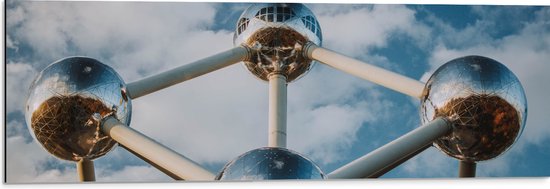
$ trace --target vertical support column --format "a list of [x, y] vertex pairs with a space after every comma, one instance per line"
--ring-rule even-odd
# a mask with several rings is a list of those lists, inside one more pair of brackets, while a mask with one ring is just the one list
[[77, 171], [79, 178], [80, 181], [82, 182], [86, 182], [95, 181], [95, 175], [94, 164], [92, 160], [84, 159], [83, 159], [78, 162], [77, 163]]
[[466, 161], [461, 161], [463, 160], [459, 161], [459, 176], [460, 178], [464, 178], [475, 177], [476, 171], [476, 162]]
[[268, 130], [269, 134], [268, 139], [268, 147], [286, 147], [286, 142], [287, 102], [287, 81], [285, 76], [281, 74], [271, 74], [269, 77], [269, 126]]

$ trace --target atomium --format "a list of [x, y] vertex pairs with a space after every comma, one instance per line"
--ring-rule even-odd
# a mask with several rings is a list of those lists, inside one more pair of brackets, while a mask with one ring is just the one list
[[265, 147], [249, 151], [230, 162], [225, 166], [216, 178], [216, 180], [255, 180], [288, 179], [324, 179], [325, 176], [318, 166], [313, 163], [312, 161], [297, 153], [284, 148], [272, 147]]
[[310, 70], [314, 63], [311, 59], [307, 58], [302, 52], [302, 48], [307, 42], [311, 42], [317, 45], [321, 45], [322, 37], [320, 25], [314, 15], [308, 8], [301, 4], [273, 3], [253, 4], [244, 11], [238, 20], [234, 37], [234, 46], [243, 45], [249, 47], [252, 51], [250, 56], [247, 60], [243, 61], [243, 65], [253, 74], [261, 80], [267, 81], [270, 74], [281, 74], [285, 76], [288, 82], [294, 81], [304, 75]]
[[435, 146], [448, 155], [461, 160], [470, 161], [479, 161], [491, 159], [503, 153], [512, 145], [522, 132], [527, 116], [527, 102], [522, 86], [514, 74], [499, 62], [485, 57], [477, 56], [468, 56], [452, 60], [439, 68], [427, 82], [421, 106], [422, 122], [427, 123], [438, 117], [445, 117], [453, 122], [453, 130], [450, 134], [439, 139], [434, 142]]
[[131, 103], [126, 93], [126, 85], [120, 76], [111, 68], [94, 59], [83, 57], [69, 57], [53, 63], [44, 69], [32, 83], [28, 95], [25, 114], [28, 128], [38, 142], [50, 153], [61, 159], [75, 161], [86, 159], [91, 160], [103, 156], [115, 146], [116, 142], [100, 131], [100, 122], [103, 117], [113, 116], [127, 125], [130, 125]]
[[[514, 74], [503, 65], [493, 59], [477, 56], [468, 56], [453, 60], [440, 67], [431, 77], [426, 84], [321, 47], [322, 37], [320, 25], [311, 11], [302, 4], [286, 4], [265, 3], [252, 5], [244, 11], [238, 20], [233, 40], [235, 48], [128, 84], [128, 90], [134, 99], [241, 61], [248, 71], [260, 79], [269, 82], [269, 108], [268, 147], [252, 150], [241, 155], [224, 166], [217, 176], [191, 160], [129, 127], [132, 107], [126, 84], [114, 70], [94, 59], [83, 57], [71, 57], [57, 61], [44, 69], [33, 82], [28, 95], [25, 114], [28, 128], [34, 138], [50, 153], [59, 158], [77, 162], [77, 169], [82, 181], [95, 180], [93, 160], [108, 153], [118, 142], [135, 155], [176, 180], [268, 180], [279, 179], [376, 178], [424, 150], [431, 141], [439, 149], [448, 155], [461, 160], [460, 177], [475, 176], [475, 162], [495, 158], [507, 150], [521, 134], [527, 118], [527, 102], [522, 86]], [[287, 84], [305, 75], [314, 65], [314, 60], [421, 100], [422, 126], [326, 175], [314, 162], [293, 151], [286, 149], [287, 117]]]

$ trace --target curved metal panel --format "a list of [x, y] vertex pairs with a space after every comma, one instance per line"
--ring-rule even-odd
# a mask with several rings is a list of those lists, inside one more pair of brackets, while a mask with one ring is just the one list
[[250, 57], [242, 63], [252, 74], [262, 80], [267, 81], [270, 74], [281, 74], [285, 76], [288, 82], [294, 81], [307, 73], [315, 63], [303, 55], [302, 48], [309, 41], [321, 46], [322, 37], [320, 25], [313, 14], [308, 8], [301, 4], [283, 3], [262, 3], [260, 4], [254, 4], [244, 11], [238, 21], [234, 37], [234, 46], [244, 45], [254, 50]]
[[297, 153], [284, 148], [266, 147], [250, 151], [240, 156], [226, 165], [217, 177], [216, 180], [261, 180], [284, 179], [324, 179], [325, 176], [318, 166], [317, 166], [310, 160]]
[[454, 128], [451, 134], [435, 141], [435, 146], [448, 155], [464, 161], [478, 161], [487, 160], [498, 156], [508, 149], [520, 135], [524, 127], [527, 115], [527, 104], [525, 94], [520, 82], [512, 72], [499, 62], [485, 57], [477, 56], [468, 56], [455, 59], [441, 66], [431, 77], [427, 82], [421, 107], [422, 121], [426, 123], [438, 117], [446, 117], [453, 121]]
[[109, 137], [100, 132], [100, 120], [104, 117], [112, 115], [125, 124], [129, 126], [131, 117], [131, 102], [126, 93], [126, 85], [120, 76], [111, 68], [95, 59], [84, 57], [69, 57], [53, 63], [44, 69], [33, 82], [28, 95], [25, 114], [28, 128], [38, 142], [50, 153], [59, 158], [72, 161], [78, 161], [82, 159], [94, 159], [104, 155], [115, 146], [116, 142]]

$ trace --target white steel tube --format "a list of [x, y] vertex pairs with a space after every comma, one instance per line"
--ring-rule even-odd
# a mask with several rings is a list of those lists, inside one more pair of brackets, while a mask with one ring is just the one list
[[92, 160], [85, 159], [81, 159], [81, 160], [77, 162], [77, 171], [79, 179], [82, 182], [86, 182], [95, 181], [95, 171], [94, 164]]
[[286, 133], [287, 111], [287, 81], [285, 76], [280, 74], [273, 74], [269, 76], [269, 124], [268, 128], [269, 132], [268, 141], [268, 147], [286, 147]]
[[402, 157], [399, 161], [394, 162], [390, 165], [385, 167], [374, 174], [369, 175], [367, 178], [378, 178], [382, 176], [388, 172], [392, 170], [400, 165], [405, 162], [417, 155], [421, 153], [430, 147], [432, 147], [432, 143], [428, 144], [423, 147], [412, 153]]
[[346, 56], [338, 53], [318, 46], [312, 43], [308, 43], [305, 48], [305, 52], [307, 53], [307, 57], [313, 59], [337, 69], [353, 75], [378, 84], [404, 94], [421, 99], [425, 84], [421, 82], [399, 74], [378, 67]]
[[450, 122], [449, 122], [443, 118], [437, 118], [431, 122], [412, 131], [389, 143], [364, 156], [357, 159], [328, 174], [328, 178], [332, 179], [349, 178], [364, 178], [376, 174], [380, 171], [386, 170], [385, 168], [393, 165], [397, 162], [424, 147], [436, 139], [449, 133], [452, 128]]
[[248, 55], [248, 49], [242, 45], [206, 58], [184, 65], [172, 69], [134, 82], [128, 83], [127, 87], [128, 95], [133, 99], [149, 94], [168, 87], [182, 82], [228, 66], [246, 59]]
[[161, 167], [181, 179], [190, 180], [214, 180], [215, 175], [200, 166], [200, 165], [155, 141], [152, 139], [129, 127], [120, 122], [116, 119], [112, 117], [107, 117], [103, 122], [102, 131], [109, 136], [122, 145], [150, 161], [155, 163], [157, 166]]

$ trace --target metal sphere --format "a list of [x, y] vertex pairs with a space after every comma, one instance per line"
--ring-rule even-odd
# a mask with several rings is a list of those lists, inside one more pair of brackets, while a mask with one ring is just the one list
[[267, 81], [270, 74], [282, 74], [286, 76], [288, 82], [294, 81], [302, 76], [309, 71], [314, 64], [312, 60], [304, 56], [302, 49], [307, 42], [311, 42], [317, 45], [321, 45], [322, 39], [321, 28], [314, 14], [306, 7], [302, 4], [284, 3], [264, 3], [260, 4], [254, 4], [245, 10], [239, 18], [234, 36], [234, 46], [243, 45], [249, 47], [252, 51], [248, 59], [243, 61], [243, 65], [253, 74], [261, 80]]
[[250, 151], [238, 157], [234, 160], [227, 164], [216, 178], [216, 180], [262, 180], [285, 179], [322, 179], [326, 178], [318, 166], [317, 166], [310, 160], [297, 153], [284, 148], [266, 147]]
[[453, 124], [453, 130], [450, 134], [439, 139], [434, 142], [435, 146], [448, 155], [455, 158], [466, 161], [481, 161], [494, 158], [506, 151], [517, 139], [521, 133], [525, 124], [527, 115], [527, 104], [525, 95], [521, 84], [515, 75], [503, 65], [495, 60], [479, 56], [467, 56], [452, 60], [439, 68], [427, 82], [421, 104], [422, 122], [427, 123], [438, 117], [447, 117]]
[[38, 142], [50, 153], [57, 157], [65, 160], [76, 161], [83, 159], [94, 159], [104, 155], [115, 146], [116, 142], [101, 132], [100, 125], [101, 119], [107, 116], [113, 116], [129, 126], [131, 113], [131, 102], [126, 93], [126, 85], [120, 76], [110, 67], [92, 58], [80, 57], [69, 57], [53, 63], [40, 72], [36, 79], [32, 83], [27, 100], [25, 116], [28, 128]]

